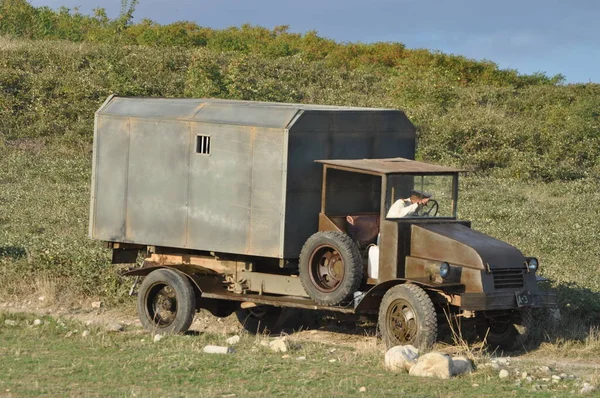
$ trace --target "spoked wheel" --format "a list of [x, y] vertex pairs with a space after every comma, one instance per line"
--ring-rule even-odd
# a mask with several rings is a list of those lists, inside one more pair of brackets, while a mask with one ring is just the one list
[[383, 341], [388, 348], [398, 345], [410, 344], [420, 348], [429, 348], [435, 343], [437, 335], [437, 317], [433, 303], [425, 291], [417, 285], [409, 284], [395, 286], [388, 290], [384, 296], [380, 305], [378, 324]]
[[318, 290], [325, 293], [329, 293], [335, 290], [339, 285], [343, 279], [345, 271], [344, 270], [345, 265], [342, 257], [339, 252], [333, 247], [326, 245], [322, 245], [315, 250], [309, 259], [310, 275], [311, 281]]
[[167, 269], [160, 269], [152, 272], [142, 281], [138, 295], [138, 313], [141, 323], [146, 329], [159, 334], [174, 333], [182, 333], [189, 329], [195, 313], [195, 296], [192, 286], [186, 277], [175, 270]]
[[359, 288], [362, 281], [363, 273], [362, 259], [357, 245], [349, 236], [344, 233], [332, 231], [314, 233], [306, 242], [300, 254], [299, 271], [301, 281], [306, 292], [315, 302], [325, 305], [337, 305], [351, 298], [354, 292]]

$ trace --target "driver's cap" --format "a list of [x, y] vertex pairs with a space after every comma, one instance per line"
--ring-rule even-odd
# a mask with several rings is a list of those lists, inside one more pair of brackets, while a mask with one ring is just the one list
[[413, 194], [422, 198], [429, 198], [433, 195], [432, 194], [421, 190], [416, 190], [414, 189], [410, 192], [412, 197]]

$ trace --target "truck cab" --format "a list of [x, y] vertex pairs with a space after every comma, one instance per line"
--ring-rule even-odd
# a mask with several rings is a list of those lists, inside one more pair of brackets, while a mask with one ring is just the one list
[[[471, 222], [457, 219], [458, 189], [459, 175], [463, 170], [400, 158], [385, 159], [319, 160], [323, 165], [322, 207], [319, 216], [319, 232], [309, 239], [300, 257], [300, 273], [305, 289], [313, 299], [323, 304], [340, 304], [357, 290], [366, 290], [368, 301], [379, 305], [379, 325], [387, 345], [410, 343], [429, 344], [435, 340], [434, 330], [441, 311], [476, 320], [480, 333], [496, 346], [511, 347], [523, 341], [522, 331], [531, 327], [531, 309], [555, 306], [555, 294], [538, 289], [538, 260], [534, 257], [526, 257], [515, 247], [472, 229]], [[343, 244], [349, 235], [357, 252], [353, 253]], [[371, 297], [383, 297], [379, 303]], [[412, 209], [398, 213], [398, 208]]]

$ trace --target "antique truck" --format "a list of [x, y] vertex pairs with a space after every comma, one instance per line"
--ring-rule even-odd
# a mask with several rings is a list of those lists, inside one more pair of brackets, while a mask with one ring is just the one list
[[[188, 330], [197, 310], [204, 308], [220, 318], [236, 313], [246, 330], [263, 332], [298, 326], [298, 309], [328, 311], [375, 320], [385, 345], [410, 344], [429, 347], [437, 340], [438, 324], [449, 315], [472, 320], [488, 343], [507, 349], [521, 343], [531, 325], [531, 309], [555, 306], [556, 295], [538, 289], [538, 261], [512, 246], [472, 229], [469, 221], [457, 219], [459, 169], [415, 161], [415, 129], [404, 113], [398, 110], [201, 99], [130, 98], [110, 96], [96, 113], [95, 123], [89, 236], [112, 248], [112, 264], [132, 264], [124, 275], [143, 278], [137, 292], [139, 318], [144, 327], [157, 333], [179, 333]], [[412, 209], [400, 214], [390, 207]]]

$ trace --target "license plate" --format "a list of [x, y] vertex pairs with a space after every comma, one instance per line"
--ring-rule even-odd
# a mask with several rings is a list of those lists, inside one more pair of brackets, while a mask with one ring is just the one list
[[527, 290], [519, 292], [515, 292], [516, 300], [518, 308], [519, 307], [524, 307], [533, 305], [533, 297], [530, 291]]

